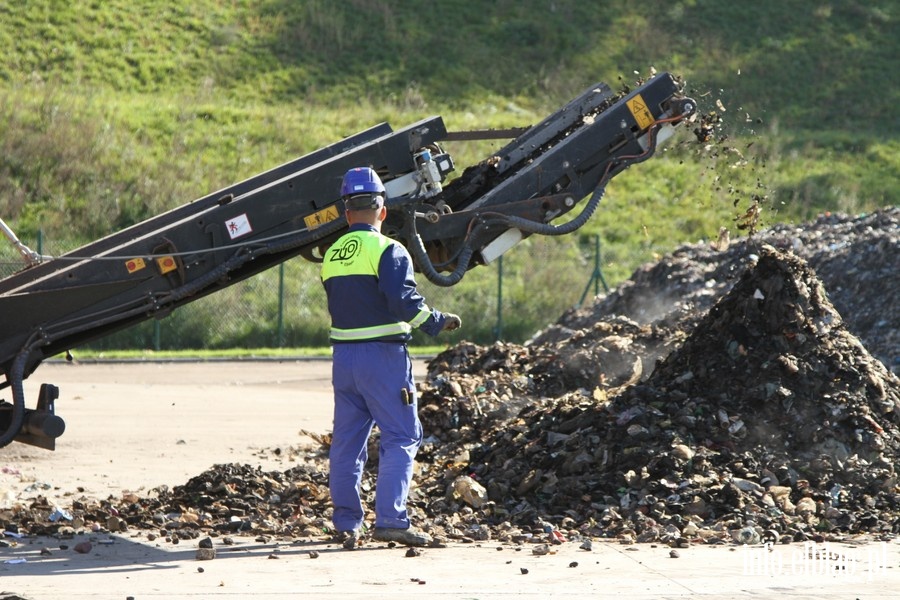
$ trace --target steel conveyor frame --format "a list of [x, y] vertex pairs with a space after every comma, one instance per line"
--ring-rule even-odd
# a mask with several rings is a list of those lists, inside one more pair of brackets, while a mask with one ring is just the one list
[[[55, 415], [56, 387], [46, 383], [35, 409], [26, 409], [22, 382], [47, 358], [148, 319], [163, 317], [179, 306], [208, 295], [299, 255], [314, 262], [346, 226], [338, 193], [343, 173], [356, 166], [374, 167], [386, 185], [389, 214], [384, 231], [408, 247], [420, 272], [437, 285], [453, 285], [474, 265], [485, 264], [530, 234], [562, 235], [580, 228], [596, 209], [608, 180], [624, 169], [653, 155], [658, 141], [695, 112], [695, 103], [681, 94], [680, 84], [669, 74], [659, 74], [632, 91], [617, 94], [599, 83], [536, 125], [521, 131], [508, 145], [443, 186], [454, 164], [439, 144], [450, 137], [440, 116], [427, 118], [397, 131], [384, 123], [55, 258], [38, 263], [0, 281], [0, 370], [7, 378], [0, 388], [12, 388], [13, 403], [0, 402], [0, 447], [17, 440], [52, 449], [65, 424]], [[550, 223], [588, 198], [579, 216], [564, 224]]]

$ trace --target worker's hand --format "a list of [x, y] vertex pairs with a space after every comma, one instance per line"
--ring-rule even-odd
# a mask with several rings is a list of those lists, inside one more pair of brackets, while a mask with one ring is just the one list
[[452, 331], [457, 329], [461, 327], [461, 321], [460, 317], [454, 314], [449, 313], [445, 313], [445, 320], [441, 331]]

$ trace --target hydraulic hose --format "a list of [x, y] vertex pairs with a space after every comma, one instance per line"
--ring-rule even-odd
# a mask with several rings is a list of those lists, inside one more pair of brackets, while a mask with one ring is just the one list
[[582, 212], [574, 219], [566, 223], [559, 225], [539, 222], [512, 215], [500, 215], [490, 222], [501, 222], [506, 225], [519, 229], [528, 233], [552, 236], [566, 235], [575, 231], [584, 225], [590, 218], [596, 210], [605, 192], [605, 184], [600, 187], [596, 188]]
[[411, 250], [414, 257], [428, 280], [437, 285], [444, 287], [449, 287], [454, 285], [460, 281], [468, 269], [468, 265], [474, 253], [474, 248], [467, 245], [460, 253], [458, 258], [457, 265], [453, 272], [448, 275], [443, 275], [435, 269], [432, 262], [428, 256], [423, 242], [421, 238], [415, 230], [415, 226], [413, 224], [413, 235], [411, 239]]
[[20, 431], [24, 423], [25, 407], [25, 399], [23, 382], [24, 378], [25, 363], [31, 352], [31, 344], [24, 347], [17, 355], [12, 364], [8, 377], [13, 396], [13, 403], [12, 418], [10, 424], [0, 437], [0, 447], [4, 447], [13, 441]]
[[[573, 220], [561, 225], [546, 224], [515, 216], [505, 215], [498, 213], [489, 213], [493, 218], [478, 224], [471, 234], [476, 234], [479, 229], [496, 224], [517, 228], [528, 233], [543, 235], [563, 235], [573, 232], [581, 227], [588, 221], [595, 211], [605, 191], [605, 184], [596, 189], [582, 212]], [[456, 267], [450, 274], [444, 275], [438, 272], [429, 258], [423, 242], [417, 232], [414, 217], [412, 222], [411, 251], [426, 278], [434, 284], [445, 287], [453, 286], [460, 281], [468, 270], [468, 266], [475, 251], [472, 246], [466, 245], [459, 254]]]

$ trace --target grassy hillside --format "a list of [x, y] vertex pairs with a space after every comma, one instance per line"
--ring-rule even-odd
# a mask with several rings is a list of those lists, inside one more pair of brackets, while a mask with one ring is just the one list
[[205, 93], [246, 104], [264, 103], [298, 105], [362, 98], [466, 107], [491, 95], [537, 107], [556, 102], [598, 79], [611, 81], [651, 65], [680, 73], [704, 90], [721, 90], [727, 104], [736, 103], [754, 115], [763, 114], [789, 128], [883, 131], [897, 131], [897, 86], [888, 84], [898, 56], [897, 4], [891, 0], [841, 1], [818, 5], [801, 0], [762, 0], [751, 3], [705, 1], [625, 3], [621, 2], [588, 3], [571, 0], [494, 0], [490, 2], [398, 0], [271, 0], [262, 2], [199, 0], [187, 3], [158, 0], [60, 3], [46, 0], [2, 8], [0, 77], [8, 83], [58, 82], [86, 88], [167, 95]]
[[[605, 277], [612, 285], [628, 276], [637, 265], [684, 242], [715, 236], [720, 226], [732, 227], [753, 198], [763, 197], [763, 223], [804, 220], [824, 210], [860, 212], [895, 203], [900, 195], [900, 89], [894, 76], [900, 51], [900, 10], [893, 0], [841, 1], [823, 5], [796, 0], [737, 3], [717, 1], [585, 3], [572, 0], [515, 0], [422, 2], [418, 0], [271, 0], [260, 2], [203, 0], [187, 3], [158, 0], [61, 3], [45, 0], [0, 5], [0, 214], [31, 245], [41, 231], [47, 240], [70, 247], [109, 233], [385, 120], [398, 127], [430, 114], [441, 114], [452, 130], [532, 124], [597, 80], [623, 86], [654, 68], [679, 74], [704, 111], [717, 111], [723, 118], [720, 143], [706, 148], [683, 136], [657, 157], [615, 178], [597, 216], [571, 240], [530, 241], [531, 250], [565, 265], [580, 264], [578, 278], [553, 284], [571, 292], [541, 295], [524, 282], [506, 296], [519, 322], [506, 324], [519, 337], [578, 300], [590, 268], [593, 236], [602, 236]], [[495, 284], [490, 271], [446, 295], [450, 302], [469, 302], [468, 312], [481, 311]], [[485, 158], [497, 143], [458, 143], [447, 146], [460, 166]], [[534, 271], [511, 254], [507, 282]], [[478, 335], [490, 337], [492, 325], [486, 322]], [[551, 267], [544, 278], [572, 269]]]

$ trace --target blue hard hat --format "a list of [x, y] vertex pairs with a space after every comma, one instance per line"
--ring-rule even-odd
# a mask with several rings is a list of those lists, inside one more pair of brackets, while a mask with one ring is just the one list
[[359, 194], [379, 194], [383, 195], [385, 191], [384, 185], [377, 174], [373, 169], [366, 167], [357, 167], [350, 170], [344, 175], [341, 188], [341, 197], [345, 198]]

